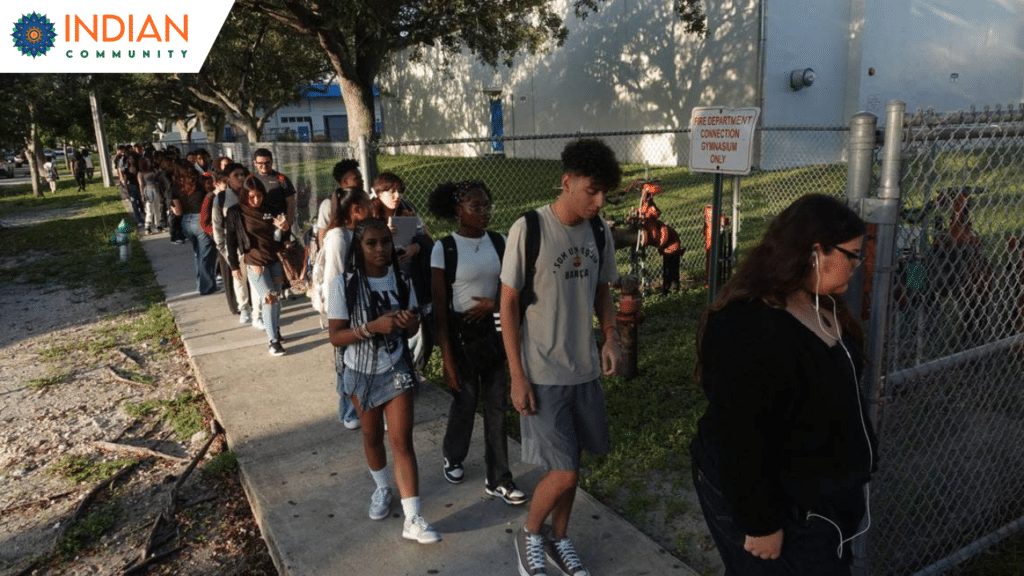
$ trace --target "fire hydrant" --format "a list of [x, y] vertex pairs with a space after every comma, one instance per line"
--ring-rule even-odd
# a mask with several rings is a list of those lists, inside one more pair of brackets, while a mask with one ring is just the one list
[[110, 239], [110, 245], [118, 247], [119, 253], [119, 262], [124, 263], [129, 261], [131, 257], [130, 240], [130, 228], [123, 218], [115, 232]]
[[642, 296], [640, 292], [640, 281], [638, 277], [633, 275], [625, 275], [620, 278], [619, 285], [620, 292], [619, 309], [616, 318], [619, 329], [622, 359], [619, 375], [627, 379], [635, 377], [638, 373], [638, 326], [643, 322], [644, 316], [641, 309], [642, 303]]

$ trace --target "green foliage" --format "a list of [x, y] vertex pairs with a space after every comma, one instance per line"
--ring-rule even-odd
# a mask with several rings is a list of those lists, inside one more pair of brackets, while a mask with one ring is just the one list
[[73, 559], [78, 553], [86, 548], [114, 526], [120, 513], [120, 509], [115, 505], [106, 505], [89, 511], [65, 532], [55, 549], [55, 553], [64, 560]]
[[138, 419], [156, 416], [162, 420], [170, 423], [175, 432], [176, 438], [180, 441], [186, 441], [197, 432], [203, 429], [204, 416], [203, 411], [206, 405], [205, 398], [200, 392], [187, 392], [169, 400], [149, 400], [139, 403], [127, 403], [123, 406], [127, 414]]
[[130, 342], [135, 343], [147, 342], [152, 343], [157, 343], [162, 339], [171, 340], [178, 337], [178, 332], [173, 315], [169, 308], [164, 303], [153, 303], [148, 306], [145, 313], [134, 320], [127, 328], [130, 334]]
[[110, 461], [99, 461], [88, 456], [74, 455], [62, 457], [51, 469], [52, 473], [77, 484], [99, 482], [108, 478], [122, 468], [136, 463], [134, 459], [122, 458]]
[[237, 455], [231, 451], [226, 451], [218, 454], [205, 463], [201, 471], [205, 474], [214, 477], [222, 478], [234, 473], [237, 469], [238, 463]]
[[30, 379], [28, 385], [30, 389], [40, 390], [48, 388], [57, 384], [67, 382], [74, 373], [70, 371], [56, 373], [40, 378]]

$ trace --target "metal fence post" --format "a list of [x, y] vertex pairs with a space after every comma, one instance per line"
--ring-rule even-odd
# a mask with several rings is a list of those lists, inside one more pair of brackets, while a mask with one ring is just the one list
[[366, 135], [360, 135], [357, 141], [356, 152], [358, 161], [364, 176], [364, 188], [369, 193], [373, 182], [376, 177], [376, 165], [371, 154], [369, 141]]
[[[895, 100], [888, 102], [881, 181], [876, 199], [865, 198], [862, 202], [862, 214], [868, 223], [876, 224], [876, 248], [869, 321], [867, 327], [866, 350], [866, 367], [863, 386], [867, 392], [870, 417], [877, 431], [881, 414], [879, 399], [881, 395], [885, 341], [889, 312], [895, 243], [900, 204], [901, 147], [906, 104]], [[868, 573], [868, 540], [863, 538], [854, 542], [854, 575], [863, 576]]]
[[[877, 116], [867, 112], [862, 112], [851, 117], [850, 126], [846, 196], [849, 206], [863, 217], [866, 213], [863, 204], [869, 193], [875, 146], [877, 142]], [[855, 318], [860, 318], [863, 310], [864, 267], [857, 270], [849, 285], [847, 302]]]

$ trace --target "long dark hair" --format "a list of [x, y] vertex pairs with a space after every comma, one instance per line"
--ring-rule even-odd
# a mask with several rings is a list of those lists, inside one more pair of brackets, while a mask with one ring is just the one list
[[[700, 382], [702, 363], [702, 340], [709, 317], [735, 300], [750, 301], [761, 299], [773, 307], [784, 308], [788, 295], [802, 288], [804, 282], [812, 270], [810, 255], [814, 246], [818, 244], [825, 255], [831, 253], [837, 245], [864, 235], [866, 231], [866, 224], [853, 210], [837, 198], [821, 194], [808, 194], [797, 199], [773, 219], [759, 244], [747, 254], [735, 275], [727, 282], [714, 302], [704, 310], [698, 324], [696, 347], [697, 361], [694, 372], [695, 381]], [[842, 298], [822, 299], [822, 305], [830, 308], [835, 301], [834, 313], [844, 330], [861, 342], [863, 333], [861, 327], [849, 311]]]
[[362, 202], [369, 202], [369, 197], [365, 191], [361, 189], [352, 187], [348, 188], [337, 188], [332, 195], [331, 200], [331, 211], [332, 217], [328, 229], [339, 227], [345, 228], [350, 224], [351, 218], [351, 208], [356, 205]]
[[266, 200], [266, 188], [260, 179], [252, 175], [250, 175], [245, 178], [242, 188], [245, 193], [245, 197], [239, 197], [240, 203], [244, 204], [244, 208], [253, 209], [250, 204], [248, 198], [251, 192], [254, 191], [259, 192], [261, 196], [261, 207]]
[[175, 162], [171, 165], [171, 173], [173, 184], [185, 195], [192, 195], [200, 189], [199, 182], [199, 174], [192, 165]]

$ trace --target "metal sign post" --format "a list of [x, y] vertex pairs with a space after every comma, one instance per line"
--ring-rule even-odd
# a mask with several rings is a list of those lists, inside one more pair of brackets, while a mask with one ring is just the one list
[[710, 262], [708, 284], [709, 289], [708, 302], [713, 302], [719, 288], [720, 250], [719, 228], [720, 224], [724, 174], [743, 175], [749, 174], [752, 162], [754, 133], [760, 112], [759, 108], [696, 107], [692, 111], [690, 125], [690, 171], [715, 174], [712, 208]]

